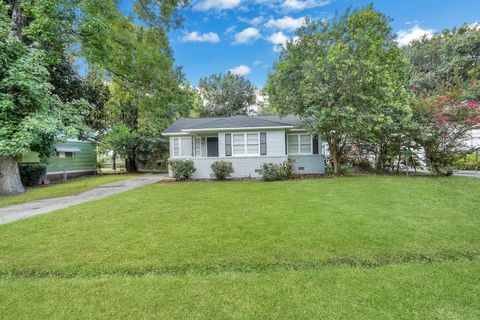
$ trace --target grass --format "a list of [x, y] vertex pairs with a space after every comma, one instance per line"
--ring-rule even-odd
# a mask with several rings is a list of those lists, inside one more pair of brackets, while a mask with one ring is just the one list
[[78, 178], [64, 183], [60, 183], [37, 187], [28, 188], [26, 193], [18, 195], [0, 197], [0, 207], [4, 207], [10, 205], [19, 204], [37, 200], [72, 195], [91, 189], [97, 186], [122, 180], [134, 177], [133, 175], [124, 174], [122, 175], [102, 175]]
[[0, 227], [0, 318], [20, 319], [25, 318], [205, 318], [244, 318], [429, 319], [475, 319], [480, 317], [480, 197], [480, 180], [461, 178], [358, 177], [265, 183], [257, 182], [156, 184], [100, 200]]

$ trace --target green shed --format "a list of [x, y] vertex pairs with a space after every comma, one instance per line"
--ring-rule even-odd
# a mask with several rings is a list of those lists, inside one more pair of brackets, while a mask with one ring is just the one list
[[[92, 175], [96, 173], [97, 155], [97, 146], [95, 142], [88, 140], [84, 141], [74, 140], [66, 140], [68, 141], [56, 143], [52, 155], [47, 161], [47, 179], [52, 181], [65, 179], [65, 177], [70, 178], [88, 175]], [[26, 163], [39, 162], [38, 154], [34, 152], [30, 152], [21, 156], [20, 163]]]

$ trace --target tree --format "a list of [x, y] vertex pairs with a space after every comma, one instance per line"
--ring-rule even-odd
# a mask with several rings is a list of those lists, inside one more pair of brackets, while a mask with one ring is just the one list
[[241, 75], [234, 74], [228, 71], [226, 75], [219, 74], [215, 74], [208, 77], [200, 79], [199, 84], [199, 92], [203, 102], [198, 112], [200, 116], [207, 116], [214, 117], [223, 116], [244, 115], [248, 114], [250, 107], [256, 103], [256, 88], [250, 81]]
[[104, 135], [107, 128], [105, 106], [110, 97], [109, 88], [102, 79], [94, 73], [90, 73], [85, 77], [80, 76], [78, 71], [73, 63], [74, 57], [71, 56], [67, 57], [63, 56], [58, 64], [49, 65], [50, 81], [53, 87], [52, 93], [58, 96], [65, 104], [75, 100], [83, 99], [91, 104], [90, 112], [85, 117], [86, 124], [91, 130], [90, 138], [98, 139]]
[[349, 141], [358, 139], [371, 141], [376, 144], [380, 154], [384, 154], [390, 136], [401, 129], [404, 123], [408, 123], [411, 113], [409, 102], [410, 92], [406, 89], [408, 64], [395, 42], [395, 35], [389, 25], [389, 19], [369, 6], [361, 10], [347, 10], [344, 15], [336, 17], [328, 22], [321, 21], [317, 22], [307, 21], [306, 25], [298, 30], [296, 40], [288, 42], [281, 54], [279, 62], [274, 65], [274, 73], [269, 76], [266, 89], [269, 97], [269, 102], [283, 114], [293, 113], [305, 119], [312, 133], [319, 133], [328, 144], [335, 173], [337, 175], [341, 160], [344, 156]]
[[191, 105], [191, 91], [188, 85], [184, 83], [183, 75], [180, 69], [174, 67], [173, 59], [166, 34], [155, 28], [135, 26], [127, 17], [121, 24], [121, 29], [113, 26], [109, 40], [111, 56], [107, 56], [101, 63], [109, 69], [112, 75], [111, 98], [107, 105], [107, 110], [112, 127], [105, 140], [117, 154], [126, 158], [126, 167], [129, 172], [137, 172], [139, 163], [145, 163], [152, 160], [152, 154], [160, 159], [160, 154], [166, 151], [167, 143], [160, 133], [177, 117], [188, 115]]
[[[132, 18], [126, 19], [120, 12], [115, 0], [100, 1], [96, 0], [73, 1], [69, 0], [42, 0], [36, 1], [14, 0], [5, 0], [0, 2], [1, 25], [0, 52], [1, 57], [0, 70], [1, 79], [0, 88], [0, 193], [5, 194], [24, 191], [19, 178], [16, 160], [20, 154], [30, 151], [37, 151], [43, 158], [50, 154], [55, 139], [81, 136], [86, 134], [85, 120], [97, 132], [104, 130], [102, 121], [97, 121], [98, 116], [103, 114], [103, 107], [105, 103], [105, 89], [101, 86], [103, 79], [75, 79], [76, 75], [66, 58], [80, 53], [92, 67], [100, 67], [99, 71], [105, 79], [109, 80], [114, 76], [122, 79], [130, 70], [114, 70], [111, 66], [117, 57], [112, 57], [110, 35], [113, 26], [119, 30], [127, 19], [131, 24]], [[151, 28], [156, 30], [166, 39], [165, 30], [178, 26], [181, 20], [175, 10], [188, 4], [189, 0], [138, 0], [134, 2], [135, 16]], [[126, 32], [117, 32], [113, 44], [122, 45], [122, 37], [130, 38]], [[84, 93], [96, 107], [92, 109], [87, 100], [79, 98]], [[68, 80], [73, 80], [74, 90], [68, 91]], [[128, 47], [121, 51], [117, 50], [117, 54], [128, 53]], [[80, 88], [83, 81], [85, 92]], [[156, 70], [161, 70], [162, 65], [158, 65]], [[163, 89], [167, 91], [172, 88], [167, 86]]]
[[464, 86], [455, 88], [451, 85], [438, 88], [428, 94], [424, 94], [418, 99], [414, 109], [414, 114], [415, 120], [419, 127], [416, 137], [417, 142], [423, 147], [426, 159], [431, 172], [437, 175], [450, 175], [453, 171], [453, 164], [460, 153], [464, 152], [465, 146], [463, 143], [466, 137], [467, 132], [473, 129], [480, 127], [480, 101], [471, 98], [476, 95], [475, 91], [479, 89], [475, 82], [470, 86]]
[[431, 91], [435, 91], [437, 87], [442, 87], [445, 83], [460, 86], [473, 80], [480, 80], [480, 29], [478, 25], [473, 27], [465, 24], [458, 28], [454, 28], [435, 35], [430, 38], [424, 37], [420, 40], [414, 41], [409, 45], [403, 48], [408, 57], [412, 65], [411, 80], [411, 86], [420, 94]]
[[0, 61], [0, 120], [0, 195], [19, 193], [24, 191], [18, 172], [17, 157], [31, 150], [39, 153], [42, 158], [50, 154], [55, 139], [61, 134], [68, 136], [77, 136], [88, 129], [83, 124], [83, 116], [88, 112], [89, 106], [85, 100], [73, 100], [68, 103], [63, 103], [57, 95], [52, 94], [53, 87], [49, 82], [49, 73], [46, 66], [48, 59], [44, 51], [33, 46], [27, 46], [21, 40], [21, 29], [14, 25], [8, 14], [8, 7], [0, 1]]

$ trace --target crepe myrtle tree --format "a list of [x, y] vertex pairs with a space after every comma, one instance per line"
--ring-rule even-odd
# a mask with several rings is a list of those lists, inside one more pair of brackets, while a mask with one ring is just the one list
[[473, 82], [471, 86], [455, 88], [450, 85], [445, 85], [428, 94], [423, 93], [418, 96], [414, 111], [414, 119], [418, 126], [418, 132], [416, 136], [417, 142], [423, 147], [427, 164], [431, 172], [437, 175], [451, 175], [454, 161], [457, 159], [459, 154], [465, 151], [464, 141], [468, 132], [473, 129], [480, 128], [480, 101], [469, 98], [476, 95], [475, 93], [478, 88], [477, 82]]
[[[305, 119], [313, 133], [319, 133], [328, 144], [332, 160], [334, 173], [338, 174], [341, 160], [345, 155], [349, 144], [357, 140], [369, 141], [377, 146], [384, 155], [391, 135], [397, 133], [411, 117], [411, 108], [409, 102], [410, 93], [407, 88], [408, 78], [408, 63], [396, 43], [396, 36], [389, 25], [389, 19], [382, 14], [374, 10], [371, 5], [360, 10], [347, 10], [344, 14], [327, 21], [309, 21], [297, 31], [295, 40], [287, 43], [274, 67], [274, 71], [269, 77], [266, 89], [269, 99], [269, 103], [283, 114], [293, 113]], [[382, 157], [379, 167], [383, 167], [386, 157]]]
[[84, 133], [88, 130], [83, 123], [83, 116], [89, 112], [89, 104], [83, 100], [75, 100], [68, 103], [62, 103], [58, 96], [52, 94], [52, 86], [49, 82], [49, 75], [46, 65], [46, 56], [43, 50], [36, 48], [34, 44], [27, 46], [15, 34], [11, 20], [7, 14], [7, 8], [4, 3], [0, 3], [0, 135], [0, 195], [6, 195], [24, 192], [19, 174], [17, 161], [19, 156], [30, 151], [37, 151], [42, 158], [48, 156], [51, 152], [54, 141], [59, 136], [74, 137]]

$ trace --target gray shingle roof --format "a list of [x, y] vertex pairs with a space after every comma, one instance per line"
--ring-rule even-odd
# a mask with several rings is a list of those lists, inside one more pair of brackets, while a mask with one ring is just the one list
[[276, 127], [282, 127], [286, 126], [301, 127], [302, 123], [302, 120], [295, 116], [289, 115], [284, 117], [276, 116], [235, 116], [229, 117], [207, 118], [183, 118], [178, 120], [163, 132], [164, 134], [180, 133], [184, 130], [193, 129], [193, 130], [206, 129], [235, 128], [253, 128]]

